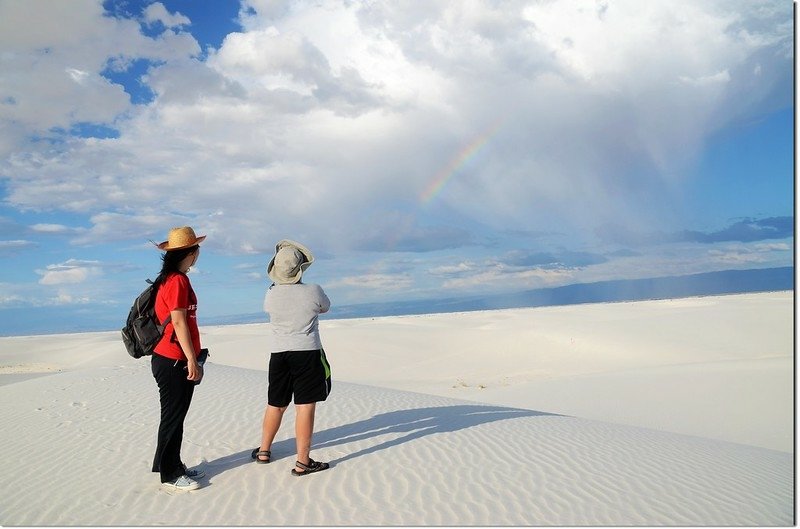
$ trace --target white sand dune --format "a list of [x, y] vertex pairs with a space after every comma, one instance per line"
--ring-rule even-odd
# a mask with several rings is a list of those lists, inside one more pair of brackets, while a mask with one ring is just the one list
[[[187, 419], [183, 452], [185, 461], [205, 468], [204, 488], [188, 493], [168, 493], [159, 487], [157, 474], [149, 473], [158, 419], [158, 398], [148, 361], [127, 358], [116, 333], [0, 338], [0, 418], [3, 434], [0, 525], [792, 525], [794, 521], [794, 468], [792, 438], [792, 292], [664, 301], [323, 322], [322, 334], [334, 371], [334, 390], [318, 411], [313, 457], [333, 463], [329, 471], [299, 479], [290, 474], [294, 457], [292, 407], [273, 448], [273, 463], [254, 465], [249, 452], [258, 442], [266, 388], [266, 358], [258, 346], [265, 324], [202, 329], [212, 357]], [[728, 403], [730, 385], [739, 394]], [[647, 389], [661, 393], [662, 404]]]

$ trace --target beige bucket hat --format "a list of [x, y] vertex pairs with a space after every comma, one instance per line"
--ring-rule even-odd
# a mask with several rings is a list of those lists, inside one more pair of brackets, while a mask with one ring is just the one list
[[277, 284], [293, 284], [299, 282], [304, 271], [314, 262], [314, 258], [310, 250], [301, 244], [294, 241], [284, 239], [277, 243], [276, 248], [276, 253], [267, 266], [267, 274], [270, 279]]
[[201, 243], [206, 238], [205, 234], [204, 236], [197, 237], [193, 229], [187, 226], [173, 228], [169, 231], [168, 240], [156, 245], [160, 250], [167, 251], [178, 250], [188, 248]]

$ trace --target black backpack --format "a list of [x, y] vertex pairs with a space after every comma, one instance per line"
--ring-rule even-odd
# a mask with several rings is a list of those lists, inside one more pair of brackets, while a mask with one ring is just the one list
[[129, 354], [134, 358], [139, 358], [146, 355], [152, 355], [154, 347], [159, 343], [165, 328], [172, 318], [169, 314], [163, 322], [159, 323], [155, 311], [155, 302], [158, 285], [147, 279], [148, 287], [136, 298], [130, 311], [125, 326], [121, 331], [123, 342]]

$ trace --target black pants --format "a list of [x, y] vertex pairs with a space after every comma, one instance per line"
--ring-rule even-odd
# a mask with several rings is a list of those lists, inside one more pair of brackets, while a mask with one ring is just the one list
[[180, 456], [184, 425], [184, 421], [189, 409], [195, 385], [192, 381], [187, 380], [186, 362], [167, 358], [153, 353], [151, 364], [153, 375], [159, 388], [161, 411], [157, 445], [152, 471], [160, 472], [161, 482], [173, 481], [185, 473], [185, 468]]

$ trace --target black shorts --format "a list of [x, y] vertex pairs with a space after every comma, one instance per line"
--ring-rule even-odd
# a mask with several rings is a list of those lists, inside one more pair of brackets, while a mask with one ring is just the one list
[[287, 351], [270, 354], [268, 381], [268, 404], [275, 407], [288, 406], [294, 396], [294, 404], [307, 404], [326, 400], [331, 388], [330, 368], [323, 349], [302, 351]]

